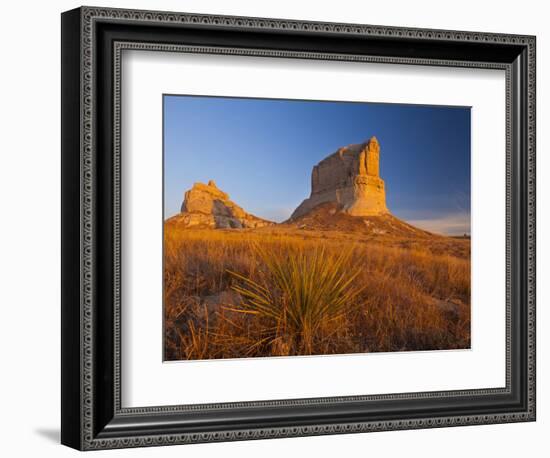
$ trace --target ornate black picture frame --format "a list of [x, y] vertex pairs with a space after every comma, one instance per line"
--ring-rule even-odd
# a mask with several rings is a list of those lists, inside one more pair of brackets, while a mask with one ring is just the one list
[[[528, 36], [237, 17], [82, 7], [62, 14], [62, 444], [82, 450], [392, 430], [527, 421], [535, 421], [535, 37]], [[507, 351], [505, 388], [309, 399], [132, 408], [121, 407], [120, 298], [120, 56], [123, 49], [315, 59], [501, 69], [506, 71], [507, 166], [506, 267]]]

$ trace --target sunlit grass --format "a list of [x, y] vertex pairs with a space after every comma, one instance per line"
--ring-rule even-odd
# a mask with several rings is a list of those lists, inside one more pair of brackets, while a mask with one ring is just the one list
[[175, 230], [165, 232], [164, 286], [165, 304], [165, 355], [167, 359], [199, 359], [312, 354], [334, 354], [362, 352], [468, 348], [470, 343], [470, 258], [453, 256], [464, 251], [464, 245], [458, 251], [453, 241], [437, 240], [437, 255], [428, 244], [401, 249], [401, 243], [383, 244], [341, 236], [327, 237], [323, 234], [309, 234], [306, 238], [301, 232], [194, 230]]

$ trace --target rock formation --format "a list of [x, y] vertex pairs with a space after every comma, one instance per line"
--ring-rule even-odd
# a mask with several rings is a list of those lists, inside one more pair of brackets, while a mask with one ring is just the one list
[[321, 161], [313, 167], [311, 178], [311, 195], [298, 206], [291, 216], [291, 220], [304, 215], [320, 204], [330, 202], [337, 203], [343, 212], [353, 216], [376, 216], [390, 213], [386, 206], [384, 181], [379, 177], [379, 164], [380, 146], [375, 136], [363, 143], [351, 145], [341, 148]]
[[230, 200], [228, 194], [220, 190], [212, 179], [211, 180], [206, 184], [198, 182], [194, 184], [192, 188], [185, 192], [184, 200], [181, 207], [181, 213], [167, 220], [168, 224], [176, 224], [186, 227], [237, 228], [255, 228], [274, 224], [271, 222], [257, 217], [246, 212], [239, 206]]

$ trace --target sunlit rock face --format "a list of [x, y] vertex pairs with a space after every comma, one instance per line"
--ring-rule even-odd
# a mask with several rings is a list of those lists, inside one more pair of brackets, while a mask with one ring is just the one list
[[227, 229], [257, 228], [273, 224], [272, 222], [260, 218], [248, 213], [230, 199], [228, 194], [219, 189], [214, 181], [211, 180], [206, 184], [198, 182], [194, 184], [192, 188], [185, 192], [184, 200], [181, 207], [181, 213], [169, 219], [167, 222], [183, 227], [203, 227]]
[[328, 202], [337, 203], [343, 212], [353, 216], [377, 216], [389, 213], [386, 204], [384, 181], [380, 178], [379, 173], [380, 146], [375, 136], [364, 143], [346, 146], [341, 148], [321, 161], [313, 167], [311, 178], [311, 195], [298, 206], [292, 215], [291, 219], [303, 216], [320, 204]]

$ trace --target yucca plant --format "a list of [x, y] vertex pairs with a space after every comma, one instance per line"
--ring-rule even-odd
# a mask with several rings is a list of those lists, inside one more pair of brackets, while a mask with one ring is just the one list
[[273, 330], [273, 340], [285, 336], [297, 344], [299, 353], [311, 355], [314, 343], [322, 329], [327, 329], [345, 315], [347, 307], [351, 306], [362, 288], [353, 282], [361, 271], [351, 260], [353, 248], [349, 248], [337, 254], [330, 254], [323, 248], [308, 250], [287, 248], [279, 251], [267, 250], [254, 243], [252, 249], [258, 257], [262, 265], [257, 274], [259, 280], [254, 280], [238, 273], [229, 271], [236, 281], [231, 288], [241, 296], [241, 302], [231, 310], [242, 313], [253, 314], [271, 323], [267, 328]]

